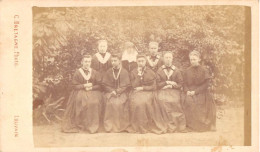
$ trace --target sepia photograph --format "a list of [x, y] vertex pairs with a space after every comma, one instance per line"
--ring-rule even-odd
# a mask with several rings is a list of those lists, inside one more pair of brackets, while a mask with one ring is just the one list
[[33, 131], [34, 147], [99, 147], [172, 146], [251, 146], [251, 117], [250, 113], [251, 95], [251, 8], [246, 6], [232, 5], [187, 5], [183, 6], [122, 6], [60, 7], [32, 7], [32, 49]]

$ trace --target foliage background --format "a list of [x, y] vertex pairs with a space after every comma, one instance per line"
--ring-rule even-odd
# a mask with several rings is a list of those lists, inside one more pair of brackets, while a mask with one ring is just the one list
[[199, 50], [202, 54], [203, 62], [211, 71], [213, 76], [211, 89], [214, 93], [215, 99], [221, 102], [228, 101], [243, 101], [244, 94], [245, 62], [244, 56], [245, 40], [245, 23], [246, 19], [245, 14], [245, 7], [241, 6], [165, 6], [161, 7], [87, 7], [47, 8], [33, 7], [33, 96], [34, 102], [43, 101], [50, 98], [54, 101], [64, 97], [66, 103], [70, 90], [69, 86], [73, 73], [80, 65], [81, 55], [87, 52], [94, 54], [97, 50], [97, 40], [101, 38], [107, 38], [109, 46], [108, 52], [119, 52], [123, 51], [123, 43], [127, 41], [133, 42], [136, 46], [139, 52], [146, 52], [149, 41], [154, 40], [160, 42], [160, 51], [172, 51], [174, 54], [174, 64], [182, 70], [189, 66], [188, 53], [194, 49]]

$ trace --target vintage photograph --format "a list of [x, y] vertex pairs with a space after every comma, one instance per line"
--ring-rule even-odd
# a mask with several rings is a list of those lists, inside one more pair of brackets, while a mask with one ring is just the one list
[[251, 27], [251, 8], [246, 6], [216, 5], [187, 6], [147, 6], [73, 7], [32, 7], [32, 32], [33, 48], [32, 52], [33, 68], [33, 135], [35, 147], [77, 147], [164, 146], [239, 146], [250, 145], [250, 132], [250, 107], [251, 103], [250, 94], [251, 83], [250, 79]]

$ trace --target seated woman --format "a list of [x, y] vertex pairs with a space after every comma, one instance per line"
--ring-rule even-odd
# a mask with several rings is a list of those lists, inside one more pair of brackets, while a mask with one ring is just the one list
[[163, 57], [164, 61], [164, 65], [158, 69], [157, 74], [157, 90], [158, 88], [157, 101], [161, 107], [161, 111], [163, 115], [163, 117], [168, 126], [168, 132], [180, 131], [181, 132], [185, 131], [186, 126], [186, 122], [184, 113], [182, 108], [180, 99], [181, 93], [181, 88], [183, 84], [183, 79], [180, 71], [173, 65], [172, 66], [173, 58], [172, 53], [170, 52], [166, 52]]
[[136, 58], [138, 54], [138, 53], [133, 43], [131, 42], [126, 42], [124, 48], [125, 46], [125, 49], [122, 56], [122, 64], [123, 68], [127, 70], [129, 72], [130, 72], [137, 67]]
[[102, 99], [102, 95], [100, 91], [100, 85], [101, 81], [100, 76], [96, 70], [90, 68], [91, 64], [91, 55], [85, 55], [81, 61], [82, 67], [76, 70], [72, 82], [72, 87], [73, 89], [68, 100], [67, 105], [62, 124], [62, 132], [77, 132], [81, 129], [86, 131], [90, 133], [94, 133], [98, 131], [100, 119], [100, 112]]
[[112, 65], [113, 67], [108, 70], [103, 77], [103, 84], [105, 91], [105, 96], [104, 117], [104, 127], [105, 131], [110, 132], [118, 132], [127, 131], [127, 129], [130, 125], [129, 118], [129, 105], [127, 96], [126, 91], [130, 86], [130, 79], [127, 71], [123, 68], [122, 68], [120, 59], [119, 55], [112, 55], [111, 58]]
[[151, 132], [159, 134], [164, 133], [165, 133], [167, 128], [166, 127], [160, 114], [156, 109], [158, 109], [158, 106], [155, 100], [154, 95], [154, 91], [156, 88], [156, 75], [151, 69], [146, 67], [146, 56], [144, 55], [138, 55], [137, 57], [137, 61], [138, 67], [132, 71], [130, 77], [132, 86], [132, 90], [130, 94], [130, 116], [131, 128], [134, 133], [144, 133]]
[[200, 60], [200, 53], [197, 51], [192, 51], [189, 55], [191, 65], [184, 73], [184, 91], [183, 106], [186, 118], [187, 127], [195, 131], [204, 131], [215, 130], [216, 117], [216, 113], [215, 104], [211, 95], [209, 92], [208, 88], [209, 86], [210, 76], [207, 69], [199, 64]]

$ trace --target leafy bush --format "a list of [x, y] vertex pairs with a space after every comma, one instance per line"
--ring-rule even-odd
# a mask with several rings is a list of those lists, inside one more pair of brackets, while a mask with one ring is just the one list
[[129, 41], [133, 42], [136, 46], [139, 52], [146, 52], [149, 41], [154, 40], [160, 42], [160, 51], [172, 51], [174, 54], [174, 64], [182, 70], [188, 67], [189, 64], [188, 55], [191, 50], [195, 49], [202, 52], [203, 64], [207, 66], [212, 73], [213, 79], [211, 89], [217, 94], [218, 98], [224, 95], [223, 100], [227, 97], [232, 98], [236, 97], [243, 98], [244, 75], [245, 18], [245, 8], [241, 6], [176, 6], [172, 7], [97, 7], [75, 8], [45, 8], [33, 7], [33, 71], [34, 83], [33, 87], [34, 95], [34, 101], [38, 98], [47, 98], [51, 92], [53, 98], [67, 97], [70, 91], [68, 85], [76, 68], [80, 66], [80, 59], [82, 55], [87, 52], [94, 54], [97, 50], [97, 39], [104, 38], [108, 40], [109, 48], [109, 52], [122, 52], [124, 42]]

